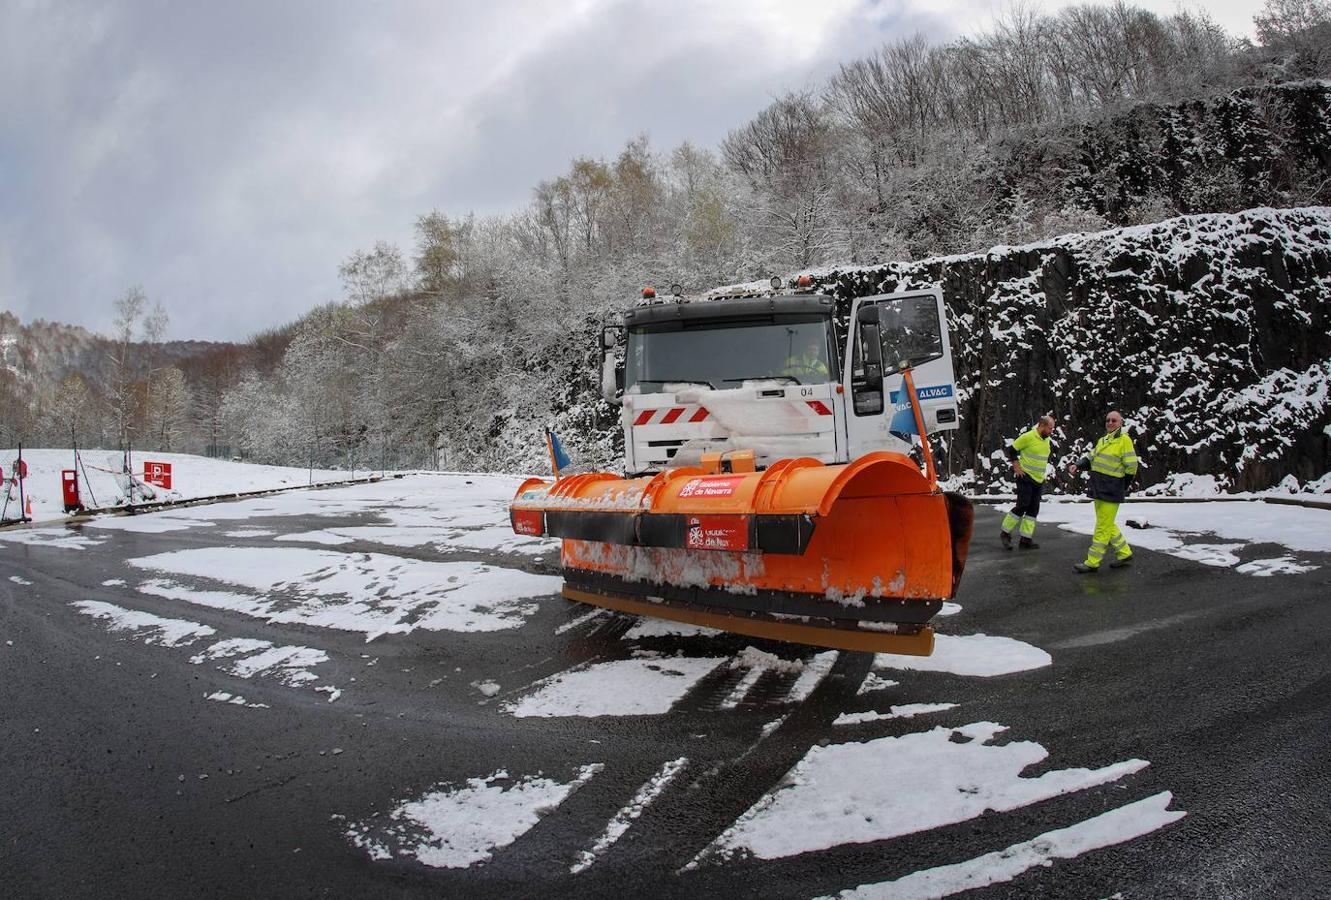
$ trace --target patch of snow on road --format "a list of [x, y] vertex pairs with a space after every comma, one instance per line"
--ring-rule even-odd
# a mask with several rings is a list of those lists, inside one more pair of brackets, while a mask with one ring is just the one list
[[195, 605], [218, 609], [241, 612], [247, 615], [261, 617], [265, 615], [268, 607], [263, 597], [247, 596], [229, 592], [191, 589], [167, 580], [159, 579], [150, 579], [140, 583], [136, 589], [138, 593], [161, 597], [165, 599], [184, 601]]
[[83, 549], [97, 546], [100, 542], [77, 532], [71, 531], [63, 527], [24, 529], [13, 530], [13, 529], [0, 530], [0, 540], [29, 545], [61, 549]]
[[687, 637], [714, 637], [724, 633], [716, 629], [658, 618], [643, 617], [624, 634], [624, 640], [636, 640], [648, 638], [676, 636]]
[[821, 682], [831, 670], [839, 655], [838, 651], [832, 650], [816, 654], [812, 659], [805, 661], [803, 670], [787, 695], [787, 701], [796, 703], [803, 702]]
[[570, 868], [571, 873], [576, 874], [591, 866], [610, 847], [620, 839], [630, 826], [665, 789], [688, 763], [687, 757], [681, 757], [664, 764], [639, 790], [627, 806], [619, 811], [589, 849], [582, 851], [578, 859]]
[[1049, 754], [1038, 742], [1014, 741], [999, 746], [991, 743], [1006, 727], [988, 721], [953, 729], [943, 728], [857, 743], [816, 746], [786, 775], [781, 784], [751, 807], [709, 847], [724, 857], [742, 850], [762, 859], [775, 859], [845, 844], [879, 841], [973, 819], [989, 811], [1007, 811], [1117, 780], [1145, 768], [1149, 763], [1135, 759], [1096, 769], [1077, 768], [1047, 771], [1035, 777], [1022, 777], [1022, 771], [1045, 760]]
[[667, 712], [704, 677], [725, 661], [721, 658], [698, 658], [677, 657], [662, 659], [633, 659], [599, 663], [563, 672], [537, 682], [532, 692], [517, 701], [506, 704], [505, 710], [518, 717], [659, 715]]
[[461, 786], [445, 786], [428, 793], [416, 800], [405, 802], [391, 812], [385, 825], [372, 821], [354, 827], [346, 833], [354, 845], [366, 850], [374, 859], [410, 859], [435, 868], [466, 868], [490, 859], [495, 851], [514, 842], [604, 767], [600, 764], [582, 765], [571, 782], [564, 783], [533, 775], [517, 781], [502, 770], [484, 778], [473, 778]]
[[232, 705], [244, 706], [248, 708], [269, 708], [268, 704], [247, 702], [246, 698], [240, 695], [234, 695], [230, 693], [221, 691], [217, 691], [210, 694], [206, 695], [205, 699], [226, 703]]
[[870, 671], [865, 677], [857, 691], [857, 696], [897, 686], [899, 682], [884, 678]]
[[213, 527], [217, 523], [191, 515], [184, 511], [178, 512], [167, 510], [127, 516], [109, 516], [94, 519], [85, 523], [83, 527], [88, 528], [146, 534], [159, 534], [196, 527]]
[[[211, 592], [200, 602], [280, 623], [294, 623], [365, 633], [367, 641], [388, 633], [408, 633], [416, 629], [467, 632], [495, 631], [520, 627], [537, 608], [529, 599], [557, 593], [562, 579], [470, 562], [437, 562], [412, 560], [376, 553], [353, 554], [304, 548], [240, 547], [212, 547], [174, 551], [128, 561], [131, 566], [165, 575], [201, 577], [254, 590], [266, 596], [252, 597]], [[191, 589], [168, 585], [182, 599], [193, 602]], [[151, 588], [159, 593], [164, 589], [160, 580]]]
[[398, 547], [430, 547], [443, 551], [451, 550], [512, 552], [537, 555], [559, 548], [558, 540], [514, 534], [509, 519], [507, 505], [520, 481], [507, 476], [415, 476], [366, 494], [376, 501], [364, 503], [357, 512], [372, 511], [385, 520], [385, 524], [352, 524], [282, 536], [276, 540], [334, 545], [359, 541]]
[[108, 630], [133, 632], [146, 644], [160, 643], [168, 647], [186, 646], [198, 639], [216, 634], [215, 629], [202, 624], [176, 619], [165, 618], [99, 601], [76, 601], [71, 605], [80, 612], [106, 622]]
[[123, 579], [108, 579], [101, 582], [102, 586], [113, 587], [126, 585], [126, 581]]
[[355, 542], [355, 538], [328, 530], [317, 530], [276, 536], [277, 541], [287, 542], [310, 543], [332, 546], [336, 546]]
[[1307, 564], [1303, 564], [1290, 555], [1278, 558], [1253, 560], [1237, 567], [1238, 572], [1258, 577], [1267, 577], [1280, 574], [1299, 574], [1315, 570], [1318, 566]]
[[1180, 547], [1173, 551], [1171, 555], [1216, 567], [1225, 568], [1237, 566], [1240, 560], [1234, 551], [1242, 547], [1242, 544], [1189, 544]]
[[864, 724], [879, 721], [911, 718], [920, 715], [950, 710], [958, 706], [954, 703], [916, 703], [893, 706], [888, 713], [873, 711], [867, 711], [855, 713], [841, 713], [833, 723], [835, 726]]
[[580, 627], [586, 623], [604, 616], [608, 611], [598, 608], [594, 608], [589, 611], [582, 614], [569, 621], [562, 624], [555, 629], [555, 634], [559, 635]]
[[941, 672], [967, 676], [990, 677], [1035, 669], [1050, 665], [1053, 659], [1047, 652], [1030, 644], [1007, 637], [976, 634], [972, 635], [936, 635], [934, 653], [929, 658], [887, 653], [876, 654], [873, 666], [877, 669], [890, 669]]
[[936, 616], [949, 616], [959, 614], [962, 610], [962, 605], [948, 601], [944, 601], [939, 611]]
[[9, 581], [20, 586], [31, 586], [34, 583], [20, 576], [15, 575], [9, 577]]
[[745, 669], [744, 675], [718, 707], [722, 709], [736, 708], [745, 698], [762, 676], [769, 672], [781, 672], [798, 676], [786, 699], [795, 702], [802, 701], [826, 673], [835, 658], [835, 654], [821, 654], [807, 663], [802, 660], [787, 660], [749, 645], [730, 662], [732, 667]]
[[1029, 841], [959, 863], [918, 871], [893, 881], [861, 886], [838, 894], [838, 900], [923, 900], [943, 897], [1012, 880], [1038, 866], [1050, 866], [1056, 859], [1071, 859], [1088, 852], [1136, 839], [1180, 820], [1186, 812], [1167, 809], [1173, 798], [1171, 792], [1166, 791], [1106, 812], [1063, 829], [1046, 832]]
[[267, 641], [244, 638], [232, 638], [215, 643], [190, 659], [191, 663], [196, 665], [219, 659], [233, 659], [234, 661], [219, 668], [239, 678], [271, 677], [294, 688], [318, 678], [308, 669], [330, 659], [323, 650], [293, 645], [277, 646]]

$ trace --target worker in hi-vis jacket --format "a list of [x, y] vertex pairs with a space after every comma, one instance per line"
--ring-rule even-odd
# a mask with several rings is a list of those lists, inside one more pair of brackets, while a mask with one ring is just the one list
[[1012, 549], [1012, 531], [1019, 527], [1020, 535], [1019, 548], [1024, 549], [1036, 549], [1039, 545], [1033, 540], [1050, 453], [1050, 436], [1055, 426], [1055, 419], [1051, 414], [1040, 417], [1035, 427], [1023, 433], [1005, 449], [1014, 469], [1016, 482], [1016, 504], [1003, 520], [1000, 537], [1004, 549]]
[[1081, 468], [1090, 468], [1090, 491], [1097, 521], [1086, 560], [1073, 566], [1078, 573], [1094, 573], [1098, 571], [1107, 550], [1113, 550], [1116, 558], [1110, 563], [1111, 569], [1131, 565], [1133, 553], [1115, 522], [1117, 512], [1137, 474], [1138, 460], [1134, 445], [1124, 426], [1121, 413], [1111, 410], [1105, 418], [1106, 434], [1097, 441], [1093, 450], [1068, 468], [1073, 475]]

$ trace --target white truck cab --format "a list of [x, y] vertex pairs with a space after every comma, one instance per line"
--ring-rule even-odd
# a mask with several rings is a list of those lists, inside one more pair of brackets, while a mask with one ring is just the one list
[[910, 364], [927, 432], [958, 428], [956, 388], [941, 291], [937, 287], [855, 299], [846, 326], [838, 330], [834, 298], [809, 292], [694, 298], [649, 299], [624, 313], [623, 324], [603, 329], [603, 389], [607, 399], [622, 404], [626, 474], [642, 474], [676, 466], [698, 464], [703, 453], [753, 449], [758, 469], [783, 458], [810, 457], [829, 464], [847, 462], [874, 450], [908, 451], [915, 424], [908, 402], [901, 392], [900, 366]]

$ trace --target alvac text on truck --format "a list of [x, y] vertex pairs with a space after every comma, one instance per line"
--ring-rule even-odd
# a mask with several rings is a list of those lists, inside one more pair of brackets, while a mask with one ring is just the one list
[[[968, 499], [939, 489], [927, 434], [958, 427], [957, 395], [942, 295], [937, 287], [855, 299], [840, 342], [834, 298], [813, 292], [808, 275], [788, 284], [774, 277], [769, 290], [720, 291], [691, 299], [675, 288], [663, 299], [647, 288], [641, 301], [602, 331], [602, 387], [607, 399], [620, 404], [625, 440], [624, 474], [596, 472], [525, 481], [510, 505], [512, 524], [517, 533], [560, 537], [565, 597], [607, 608], [701, 625], [746, 635], [842, 649], [929, 655], [934, 635], [927, 623], [957, 591], [974, 517]], [[916, 434], [923, 468], [911, 455]]]

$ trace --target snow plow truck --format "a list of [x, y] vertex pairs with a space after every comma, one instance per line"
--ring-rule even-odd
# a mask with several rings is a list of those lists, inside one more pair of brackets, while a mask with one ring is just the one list
[[591, 472], [524, 481], [510, 505], [511, 524], [517, 534], [559, 537], [566, 599], [756, 637], [846, 650], [930, 655], [934, 643], [929, 621], [956, 592], [967, 554], [974, 513], [968, 499], [939, 489], [927, 434], [958, 427], [958, 403], [942, 294], [937, 288], [857, 298], [840, 324], [834, 298], [812, 292], [808, 275], [788, 284], [773, 278], [770, 290], [718, 292], [690, 299], [675, 287], [665, 299], [646, 288], [643, 300], [602, 331], [602, 389], [608, 399], [620, 404], [625, 443], [625, 473]]

